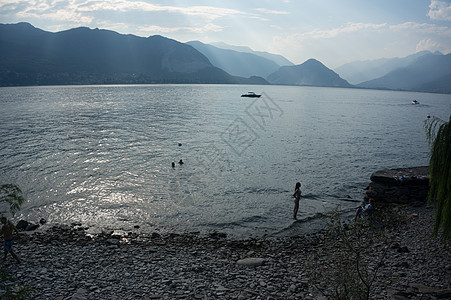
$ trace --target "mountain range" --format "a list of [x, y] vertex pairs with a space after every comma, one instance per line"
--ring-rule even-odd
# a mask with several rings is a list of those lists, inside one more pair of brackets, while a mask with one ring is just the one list
[[255, 51], [250, 48], [246, 46], [237, 46], [231, 45], [221, 42], [210, 43], [217, 48], [233, 50], [239, 52], [249, 53], [257, 55], [268, 59], [273, 61], [280, 66], [289, 66], [294, 65], [293, 63], [281, 55], [260, 51]]
[[206, 56], [213, 65], [222, 69], [230, 74], [243, 77], [258, 76], [265, 78], [266, 77], [280, 68], [280, 65], [272, 60], [250, 52], [243, 52], [229, 49], [225, 49], [195, 41], [192, 41], [187, 43]]
[[310, 59], [302, 64], [293, 66], [285, 66], [280, 68], [275, 72], [269, 75], [267, 79], [271, 84], [288, 85], [292, 85], [336, 87], [353, 87], [347, 81], [343, 79], [336, 73], [322, 64], [322, 63], [314, 59]]
[[129, 83], [231, 83], [266, 84], [265, 79], [256, 77], [246, 78], [231, 75], [219, 68], [212, 65], [206, 57], [192, 47], [180, 42], [160, 36], [151, 36], [147, 38], [138, 37], [133, 35], [123, 35], [112, 31], [86, 28], [82, 27], [54, 33], [43, 31], [27, 23], [0, 24], [0, 85], [82, 84]]
[[[217, 44], [218, 47], [212, 45], [204, 44], [198, 41], [194, 41], [186, 43], [192, 46], [207, 57], [212, 64], [222, 69], [231, 74], [239, 76], [248, 77], [252, 75], [263, 77], [271, 84], [290, 85], [324, 86], [331, 87], [352, 87], [349, 83], [333, 71], [325, 66], [320, 62], [314, 59], [310, 59], [299, 65], [294, 65], [287, 60], [275, 55], [269, 53], [253, 51], [247, 47], [243, 47], [231, 46], [223, 43]], [[278, 63], [285, 63], [289, 65], [281, 65]], [[226, 49], [219, 47], [225, 47]]]
[[346, 64], [335, 69], [335, 70], [342, 78], [346, 79], [356, 87], [378, 89], [402, 90], [443, 93], [451, 93], [451, 54], [445, 55], [439, 52], [422, 51], [405, 57], [399, 58], [384, 58], [375, 60], [363, 61], [357, 61]]
[[451, 93], [451, 54], [445, 55], [440, 55], [429, 53], [419, 57], [405, 67], [398, 68], [388, 73], [381, 77], [357, 84], [358, 87], [380, 89], [403, 90], [410, 90], [443, 93]]
[[[427, 54], [431, 54], [431, 51], [421, 51], [406, 57], [398, 58], [382, 58], [373, 60], [361, 61], [356, 61], [348, 63], [334, 69], [342, 78], [355, 85], [367, 81], [381, 77], [396, 69], [405, 67], [416, 60], [417, 58]], [[437, 55], [442, 55], [438, 51]]]
[[403, 58], [386, 58], [377, 60], [352, 62], [331, 70], [317, 60], [310, 59], [296, 66], [282, 56], [264, 52], [254, 51], [248, 47], [227, 45], [223, 43], [217, 43], [210, 45], [195, 41], [183, 43], [161, 36], [142, 37], [120, 34], [113, 31], [82, 27], [54, 33], [41, 30], [27, 23], [17, 24], [0, 24], [0, 86], [66, 84], [161, 83], [211, 83], [300, 85], [340, 87], [350, 87], [451, 93], [451, 54], [433, 53], [426, 51], [417, 53]]

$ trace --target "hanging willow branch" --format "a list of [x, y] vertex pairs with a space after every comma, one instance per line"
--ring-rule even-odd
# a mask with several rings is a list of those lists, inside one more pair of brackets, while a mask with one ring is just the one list
[[451, 114], [448, 122], [435, 117], [425, 122], [425, 127], [427, 131], [427, 136], [431, 146], [430, 155], [429, 172], [430, 178], [429, 182], [430, 184], [428, 198], [429, 203], [435, 204], [435, 224], [433, 232], [433, 236], [437, 237], [441, 227], [443, 230], [442, 237], [442, 241], [447, 240], [451, 240], [451, 129], [450, 125], [451, 121]]
[[9, 204], [10, 211], [13, 216], [17, 211], [19, 211], [21, 206], [25, 200], [23, 196], [22, 192], [18, 186], [11, 184], [5, 184], [0, 186], [0, 202], [5, 202]]

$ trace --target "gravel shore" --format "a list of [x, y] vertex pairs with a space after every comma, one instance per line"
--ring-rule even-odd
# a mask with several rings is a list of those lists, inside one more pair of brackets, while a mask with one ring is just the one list
[[[82, 225], [74, 224], [70, 226], [53, 226], [42, 232], [22, 233], [22, 239], [17, 241], [14, 246], [16, 252], [22, 260], [22, 264], [15, 264], [11, 255], [2, 265], [16, 280], [8, 284], [12, 286], [22, 285], [33, 289], [28, 299], [170, 299], [174, 298], [191, 299], [326, 299], [316, 287], [306, 266], [314, 255], [325, 251], [333, 255], [340, 250], [331, 248], [325, 241], [325, 230], [311, 234], [272, 238], [241, 240], [230, 240], [220, 233], [212, 233], [206, 237], [195, 234], [175, 234], [161, 235], [157, 233], [141, 234], [131, 232], [123, 236], [106, 233], [93, 237], [87, 235]], [[451, 299], [451, 262], [450, 247], [431, 237], [433, 222], [433, 210], [424, 206], [418, 207], [402, 207], [402, 222], [387, 229], [390, 234], [390, 246], [371, 289], [371, 299]]]

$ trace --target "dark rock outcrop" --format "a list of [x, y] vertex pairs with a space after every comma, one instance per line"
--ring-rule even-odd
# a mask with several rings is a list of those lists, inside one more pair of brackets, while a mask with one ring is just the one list
[[372, 198], [377, 202], [388, 203], [414, 204], [426, 202], [429, 188], [429, 180], [428, 169], [427, 165], [422, 167], [402, 168], [377, 171], [371, 175], [371, 182], [366, 189], [366, 195], [365, 199]]
[[24, 220], [20, 220], [16, 225], [16, 228], [19, 230], [24, 230], [28, 227], [30, 223]]
[[39, 229], [39, 224], [34, 224], [30, 222], [24, 220], [20, 220], [17, 224], [16, 227], [18, 230], [25, 231], [32, 231], [37, 229], [38, 227]]

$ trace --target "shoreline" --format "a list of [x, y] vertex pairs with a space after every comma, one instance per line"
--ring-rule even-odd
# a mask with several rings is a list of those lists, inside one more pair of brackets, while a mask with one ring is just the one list
[[[318, 299], [320, 294], [311, 283], [311, 279], [306, 269], [309, 257], [320, 250], [340, 251], [336, 249], [328, 249], [324, 232], [294, 235], [282, 237], [230, 240], [218, 232], [204, 236], [192, 233], [161, 235], [157, 233], [140, 234], [132, 233], [122, 237], [108, 232], [93, 238], [85, 234], [83, 227], [78, 225], [53, 227], [44, 232], [22, 233], [23, 239], [15, 242], [15, 251], [24, 263], [15, 265], [11, 256], [2, 265], [16, 280], [15, 284], [28, 286], [35, 291], [28, 299], [170, 299], [174, 298], [189, 299], [246, 299], [260, 297], [266, 299]], [[424, 295], [451, 297], [451, 258], [449, 246], [430, 238], [433, 225], [433, 210], [425, 205], [419, 207], [399, 206], [405, 217], [399, 225], [387, 229], [392, 235], [392, 242], [401, 246], [388, 250], [388, 255], [374, 283], [372, 299], [424, 299]], [[398, 252], [402, 248], [409, 252]]]
[[[86, 225], [81, 222], [61, 223], [51, 223], [42, 218], [39, 222], [30, 222], [22, 219], [17, 222], [16, 226], [21, 233], [29, 236], [51, 234], [53, 230], [62, 231], [76, 231], [81, 233], [95, 240], [102, 240], [106, 236], [116, 236], [113, 238], [135, 239], [139, 236], [140, 239], [151, 239], [151, 237], [156, 235], [165, 236], [196, 236], [199, 238], [220, 237], [232, 241], [253, 240], [257, 239], [266, 240], [286, 238], [298, 235], [310, 235], [320, 233], [326, 226], [331, 212], [318, 213], [303, 219], [293, 220], [289, 220], [293, 222], [285, 228], [269, 230], [260, 230], [260, 234], [230, 234], [228, 229], [214, 229], [174, 231], [170, 229], [154, 226], [139, 225], [137, 224], [119, 228], [115, 227], [100, 227], [93, 225]], [[355, 208], [346, 208], [338, 211], [343, 218], [351, 220], [355, 212]], [[364, 202], [356, 202], [356, 208]]]
[[[213, 235], [218, 235], [229, 240], [268, 239], [282, 238], [300, 234], [314, 234], [322, 230], [325, 224], [325, 219], [332, 212], [320, 212], [302, 219], [292, 220], [287, 214], [287, 219], [292, 222], [286, 227], [270, 229], [258, 229], [257, 232], [249, 233], [231, 233], [231, 228], [206, 228], [202, 229], [198, 228], [192, 230], [188, 229], [177, 231], [173, 229], [146, 224], [130, 223], [128, 225], [119, 227], [109, 226], [109, 227], [94, 225], [83, 224], [82, 222], [58, 223], [48, 222], [42, 218], [38, 221], [26, 221], [22, 219], [15, 223], [20, 232], [30, 235], [46, 233], [53, 228], [61, 228], [66, 230], [70, 228], [81, 230], [87, 235], [91, 237], [95, 237], [113, 233], [117, 236], [122, 236], [126, 238], [129, 234], [131, 237], [138, 235], [144, 238], [153, 234], [166, 235], [195, 235], [201, 237], [207, 237]], [[340, 210], [340, 214], [351, 218], [354, 214], [356, 208], [346, 208]], [[354, 201], [357, 207], [361, 205], [364, 201]]]

